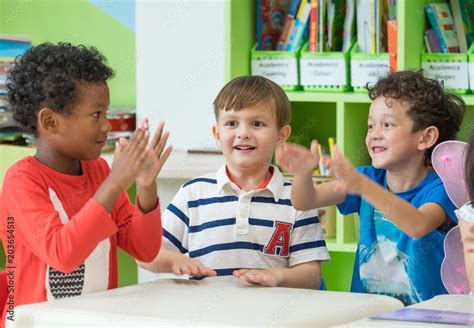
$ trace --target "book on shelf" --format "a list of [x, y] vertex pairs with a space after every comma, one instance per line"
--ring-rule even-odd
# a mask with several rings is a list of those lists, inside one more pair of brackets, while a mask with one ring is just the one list
[[397, 40], [398, 36], [397, 29], [397, 20], [391, 20], [387, 21], [387, 27], [388, 41], [387, 45], [389, 56], [389, 63], [391, 72], [396, 72], [397, 70]]
[[29, 39], [25, 36], [8, 35], [2, 34], [0, 37], [0, 58], [5, 57], [15, 58], [17, 56], [22, 54], [31, 47], [31, 43]]
[[436, 36], [440, 46], [440, 53], [459, 53], [459, 45], [454, 26], [454, 21], [453, 17], [451, 13], [450, 5], [446, 3], [430, 3], [425, 5], [425, 8], [428, 18]]
[[343, 46], [344, 22], [346, 15], [346, 7], [347, 5], [346, 0], [329, 0], [327, 3], [327, 44], [324, 48], [328, 51], [341, 51]]
[[305, 33], [307, 30], [307, 25], [309, 18], [311, 10], [311, 4], [310, 0], [302, 0], [300, 4], [300, 8], [298, 11], [294, 26], [293, 34], [291, 35], [286, 48], [287, 51], [294, 51], [298, 49], [302, 43], [305, 37]]
[[424, 38], [426, 47], [428, 52], [431, 53], [440, 53], [440, 49], [439, 42], [437, 38], [433, 29], [429, 29], [425, 31]]
[[310, 26], [309, 31], [309, 51], [314, 52], [318, 50], [318, 9], [319, 11], [318, 4], [318, 0], [311, 0]]
[[357, 40], [360, 52], [365, 53], [373, 53], [372, 48], [372, 31], [375, 31], [375, 27], [373, 23], [373, 19], [376, 15], [372, 13], [373, 7], [371, 4], [374, 0], [358, 0], [356, 8], [357, 36]]
[[355, 36], [355, 10], [356, 3], [355, 5], [355, 0], [346, 0], [346, 9], [344, 22], [343, 29], [343, 38], [342, 51], [344, 52], [348, 51], [352, 44]]
[[291, 30], [292, 25], [296, 22], [294, 22], [299, 6], [300, 0], [291, 0], [291, 1], [285, 20], [279, 39], [277, 47], [277, 50], [282, 50], [286, 49], [286, 45], [287, 39]]
[[474, 6], [471, 1], [459, 0], [450, 0], [451, 7], [455, 26], [456, 33], [459, 45], [460, 52], [465, 53], [467, 52], [472, 42], [471, 33], [474, 33], [474, 19], [471, 23], [468, 16], [467, 9], [469, 5]]
[[257, 36], [257, 50], [276, 50], [278, 41], [283, 28], [283, 22], [288, 10], [288, 0], [257, 0], [256, 5], [256, 10], [257, 16], [256, 20]]

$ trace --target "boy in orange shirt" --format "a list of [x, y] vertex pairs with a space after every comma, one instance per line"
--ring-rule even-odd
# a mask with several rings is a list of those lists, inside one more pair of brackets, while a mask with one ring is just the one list
[[[111, 127], [106, 117], [110, 101], [107, 81], [114, 73], [105, 63], [105, 58], [95, 49], [63, 43], [56, 45], [45, 43], [32, 48], [16, 61], [8, 77], [8, 99], [16, 121], [25, 129], [35, 134], [37, 142], [36, 156], [27, 157], [13, 165], [7, 172], [4, 180], [0, 210], [0, 234], [7, 256], [6, 270], [9, 277], [9, 294], [2, 321], [14, 321], [14, 306], [85, 294], [117, 287], [117, 246], [139, 260], [150, 261], [157, 255], [161, 244], [161, 217], [155, 179], [172, 148], [168, 148], [163, 152], [168, 135], [161, 124], [150, 143], [147, 122], [135, 132], [131, 141], [117, 151], [111, 168], [99, 157]], [[135, 180], [137, 187], [137, 206], [130, 204], [126, 191]]]

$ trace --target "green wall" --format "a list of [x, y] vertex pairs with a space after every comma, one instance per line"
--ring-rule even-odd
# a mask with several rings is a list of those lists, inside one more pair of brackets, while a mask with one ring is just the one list
[[104, 54], [116, 74], [109, 84], [111, 92], [111, 106], [128, 106], [135, 107], [136, 100], [135, 59], [135, 33], [100, 9], [86, 0], [0, 0], [0, 34], [14, 34], [27, 35], [31, 38], [33, 45], [48, 41], [54, 43], [62, 41], [96, 47]]

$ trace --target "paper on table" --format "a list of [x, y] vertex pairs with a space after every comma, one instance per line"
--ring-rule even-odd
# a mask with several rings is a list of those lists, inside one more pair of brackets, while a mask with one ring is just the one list
[[438, 323], [448, 324], [469, 325], [474, 325], [474, 314], [461, 312], [433, 310], [420, 308], [409, 308], [409, 307], [369, 317], [372, 319], [376, 319], [419, 322]]

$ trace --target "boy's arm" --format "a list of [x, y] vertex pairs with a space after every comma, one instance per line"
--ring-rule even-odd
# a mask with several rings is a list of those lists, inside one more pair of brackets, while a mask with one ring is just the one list
[[418, 208], [379, 185], [366, 176], [357, 172], [335, 147], [334, 151], [335, 155], [329, 166], [332, 173], [339, 179], [334, 183], [339, 184], [338, 188], [346, 190], [349, 192], [358, 194], [373, 206], [382, 212], [384, 216], [392, 221], [403, 231], [412, 238], [420, 238], [442, 225], [449, 218], [441, 206], [433, 202], [428, 202]]
[[335, 183], [327, 183], [315, 186], [312, 179], [312, 171], [319, 163], [320, 158], [318, 152], [318, 146], [317, 141], [313, 140], [311, 146], [310, 150], [298, 145], [288, 143], [277, 149], [276, 154], [277, 164], [293, 174], [292, 191], [291, 197], [293, 206], [299, 210], [307, 210], [318, 207], [322, 207], [342, 203], [345, 199], [346, 195], [345, 190], [335, 188]]
[[392, 221], [403, 231], [412, 238], [420, 238], [442, 225], [449, 218], [441, 206], [432, 202], [426, 203], [418, 208], [414, 206], [407, 201], [387, 190], [360, 173], [355, 173], [360, 176], [361, 182], [359, 195], [365, 199], [373, 206], [382, 212], [384, 216]]
[[168, 273], [172, 273], [176, 275], [180, 275], [187, 274], [193, 276], [215, 276], [216, 272], [213, 270], [204, 266], [200, 261], [190, 258], [180, 253], [168, 250], [164, 244], [162, 244], [159, 252], [153, 261], [148, 263], [137, 261], [140, 266], [145, 269], [153, 272]]
[[321, 285], [322, 275], [321, 277], [320, 261], [312, 261], [310, 262], [302, 263], [289, 268], [250, 269], [242, 269], [234, 271], [234, 276], [245, 282], [271, 287], [285, 287], [296, 288], [319, 289]]

